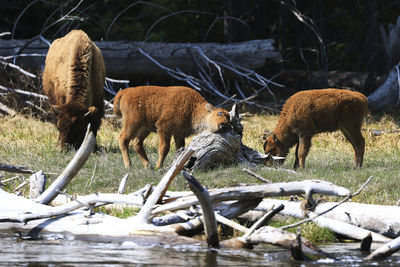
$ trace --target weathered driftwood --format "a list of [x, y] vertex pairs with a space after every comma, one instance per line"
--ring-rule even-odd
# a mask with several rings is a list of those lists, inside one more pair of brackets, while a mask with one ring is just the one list
[[397, 238], [391, 241], [380, 247], [366, 257], [364, 260], [372, 260], [385, 258], [400, 250], [400, 237]]
[[47, 204], [51, 202], [67, 185], [71, 180], [78, 172], [86, 161], [90, 155], [94, 148], [96, 143], [96, 139], [92, 132], [89, 131], [90, 124], [88, 128], [86, 135], [82, 144], [72, 160], [54, 182], [48, 187], [46, 191], [41, 194], [41, 195], [34, 200], [37, 202], [43, 204]]
[[[259, 203], [262, 199], [251, 199], [249, 200], [242, 200], [231, 203], [222, 203], [215, 208], [216, 213], [227, 219], [231, 219], [235, 218], [249, 210], [255, 208]], [[182, 222], [182, 218], [180, 221], [176, 221], [176, 215], [175, 217], [175, 221], [170, 220], [170, 222], [176, 223], [181, 222], [180, 224], [176, 226], [176, 232], [183, 235], [190, 236], [200, 232], [203, 228], [203, 217], [199, 216], [189, 220], [183, 220], [188, 222]], [[224, 222], [218, 221], [220, 222], [225, 224], [225, 220]], [[218, 220], [218, 215], [216, 219]], [[153, 223], [156, 219], [155, 217]]]
[[4, 112], [11, 116], [15, 116], [17, 113], [17, 112], [5, 105], [1, 103], [0, 104], [0, 111]]
[[204, 226], [207, 243], [209, 247], [219, 248], [219, 242], [217, 226], [217, 222], [215, 217], [214, 210], [209, 198], [209, 194], [207, 190], [192, 176], [185, 172], [181, 172], [188, 183], [191, 190], [196, 196], [198, 198], [200, 206], [201, 206], [204, 219]]
[[129, 178], [129, 174], [127, 173], [121, 180], [118, 190], [119, 195], [120, 194], [123, 194], [125, 192], [126, 188], [127, 179]]
[[[344, 203], [314, 221], [318, 224], [321, 223], [321, 226], [329, 227], [330, 229], [346, 236], [358, 240], [362, 240], [371, 231], [374, 238], [374, 242], [387, 242], [391, 238], [396, 237], [400, 235], [400, 206], [391, 206], [375, 205], [350, 202]], [[298, 218], [304, 218], [306, 212], [302, 207], [302, 202], [297, 202], [282, 200], [264, 199], [255, 210], [268, 210], [273, 206], [282, 204], [286, 207], [280, 214], [291, 216]], [[327, 203], [320, 203], [315, 209], [314, 213], [318, 214], [338, 204], [335, 202], [329, 202]], [[336, 224], [342, 226], [336, 228]], [[341, 222], [346, 224], [339, 224]]]
[[150, 196], [147, 200], [145, 204], [142, 208], [139, 213], [135, 219], [141, 223], [147, 223], [150, 219], [151, 212], [155, 205], [161, 201], [167, 190], [170, 184], [176, 175], [183, 167], [186, 162], [194, 152], [193, 150], [187, 148], [178, 158], [172, 165], [172, 166], [168, 171], [163, 177]]
[[[118, 41], [110, 42], [95, 42], [102, 52], [106, 65], [108, 75], [121, 78], [145, 76], [160, 77], [165, 77], [165, 72], [155, 65], [138, 51], [141, 49], [150, 55], [156, 60], [165, 66], [174, 69], [178, 68], [185, 72], [198, 72], [197, 66], [193, 60], [193, 54], [196, 48], [200, 48], [211, 60], [219, 60], [223, 62], [230, 62], [249, 69], [255, 69], [264, 66], [267, 59], [280, 59], [280, 54], [273, 45], [273, 40], [268, 39], [266, 40], [256, 40], [239, 43], [226, 44], [208, 43], [157, 43], [135, 42]], [[49, 47], [48, 43], [39, 39], [32, 42], [26, 47], [27, 40], [6, 40], [0, 39], [0, 56], [6, 57], [15, 56], [17, 66], [22, 65], [29, 68], [40, 70], [40, 66], [42, 66]], [[17, 54], [32, 54], [38, 56], [32, 57], [21, 57]]]
[[[266, 243], [276, 245], [284, 248], [290, 251], [293, 246], [296, 246], [297, 238], [296, 234], [268, 226], [264, 226], [259, 229], [245, 239], [245, 241], [254, 244]], [[305, 238], [301, 238], [301, 249], [303, 253], [317, 255], [324, 257], [332, 258], [330, 255], [324, 252]]]
[[[235, 103], [229, 113], [232, 129], [223, 133], [218, 133], [204, 132], [194, 137], [188, 147], [189, 148], [196, 151], [185, 167], [191, 170], [205, 170], [217, 167], [242, 163], [251, 166], [255, 166], [258, 164], [263, 164], [268, 158], [279, 159], [279, 158], [264, 154], [250, 148], [243, 144], [241, 140], [242, 136], [243, 127], [240, 120], [239, 109], [238, 105]], [[182, 150], [177, 152], [178, 156]]]
[[30, 187], [29, 196], [30, 199], [33, 199], [39, 196], [44, 192], [46, 183], [46, 175], [40, 169], [40, 171], [35, 173], [31, 175], [29, 179], [30, 183]]
[[[347, 196], [351, 193], [348, 189], [335, 185], [329, 182], [317, 180], [304, 180], [306, 181], [301, 181], [282, 183], [266, 184], [262, 185], [244, 186], [209, 190], [210, 198], [213, 203], [217, 202], [241, 199], [258, 198], [282, 196], [307, 194], [311, 196], [314, 194], [321, 194], [341, 196]], [[153, 215], [162, 212], [187, 208], [193, 205], [197, 205], [198, 203], [197, 199], [193, 196], [186, 196], [188, 197], [183, 197], [172, 203], [168, 203], [153, 210]]]
[[370, 95], [368, 97], [368, 104], [369, 108], [372, 113], [380, 113], [393, 111], [394, 109], [399, 107], [400, 101], [400, 88], [399, 79], [400, 75], [399, 70], [399, 64], [390, 71], [384, 83]]

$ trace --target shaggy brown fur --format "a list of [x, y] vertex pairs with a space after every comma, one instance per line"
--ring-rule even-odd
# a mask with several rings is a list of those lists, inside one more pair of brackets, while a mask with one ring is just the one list
[[213, 132], [221, 131], [227, 129], [229, 125], [229, 113], [225, 110], [220, 108], [216, 108], [210, 104], [197, 92], [191, 88], [179, 86], [164, 87], [156, 86], [142, 86], [138, 87], [132, 87], [118, 92], [114, 100], [114, 114], [118, 116], [122, 116], [123, 122], [123, 128], [119, 135], [119, 145], [122, 153], [124, 164], [126, 168], [131, 167], [128, 152], [128, 147], [131, 140], [134, 139], [134, 147], [141, 161], [146, 168], [150, 164], [143, 146], [143, 140], [152, 132], [157, 132], [159, 136], [159, 156], [156, 168], [160, 168], [163, 164], [165, 158], [169, 151], [171, 136], [174, 136], [176, 148], [184, 147], [186, 136], [206, 130]]
[[299, 92], [289, 98], [283, 108], [279, 118], [278, 123], [272, 135], [268, 137], [264, 144], [265, 153], [270, 153], [274, 156], [281, 156], [286, 157], [290, 148], [296, 144], [294, 168], [299, 167], [303, 169], [305, 166], [305, 159], [311, 146], [311, 138], [316, 134], [323, 132], [331, 132], [339, 129], [353, 146], [355, 152], [354, 161], [354, 167], [361, 167], [363, 162], [364, 148], [365, 142], [361, 132], [361, 128], [362, 122], [369, 112], [368, 108], [367, 99], [363, 94], [346, 90], [334, 89], [322, 89], [320, 90], [311, 90]]
[[103, 58], [99, 49], [82, 30], [73, 30], [65, 36], [54, 41], [51, 46], [46, 57], [45, 68], [43, 74], [43, 90], [48, 97], [53, 110], [57, 116], [57, 127], [59, 131], [59, 139], [62, 147], [65, 148], [71, 146], [78, 149], [83, 140], [88, 123], [91, 123], [91, 129], [95, 135], [100, 126], [102, 117], [104, 112], [104, 95], [105, 67]]

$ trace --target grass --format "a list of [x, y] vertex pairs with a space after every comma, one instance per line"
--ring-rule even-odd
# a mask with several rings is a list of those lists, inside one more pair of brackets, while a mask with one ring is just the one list
[[[312, 147], [306, 161], [306, 169], [295, 175], [283, 172], [272, 171], [262, 166], [252, 170], [272, 182], [286, 182], [298, 180], [315, 179], [325, 180], [347, 188], [354, 193], [369, 176], [374, 176], [373, 180], [361, 194], [352, 200], [356, 202], [387, 205], [395, 205], [399, 198], [400, 162], [400, 133], [395, 131], [399, 128], [400, 122], [391, 116], [385, 116], [376, 121], [367, 121], [363, 127], [363, 134], [366, 140], [366, 149], [363, 168], [353, 170], [353, 149], [340, 132], [325, 133], [315, 136], [312, 141]], [[34, 171], [43, 170], [47, 175], [49, 184], [62, 172], [74, 155], [74, 151], [62, 152], [57, 144], [58, 133], [54, 124], [20, 116], [14, 117], [0, 117], [0, 163], [26, 166]], [[126, 174], [117, 140], [119, 128], [116, 124], [109, 121], [104, 121], [98, 135], [97, 143], [100, 147], [99, 151], [93, 154], [67, 188], [67, 193], [73, 195], [80, 195], [95, 192], [113, 193], [117, 192], [120, 180]], [[204, 172], [195, 172], [195, 176], [202, 184], [208, 188], [235, 186], [242, 184], [256, 184], [260, 182], [242, 171], [243, 165], [223, 167]], [[265, 130], [273, 130], [277, 122], [278, 116], [264, 114], [243, 118], [244, 132], [243, 143], [252, 148], [261, 151], [263, 142], [262, 137]], [[164, 169], [157, 171], [143, 168], [135, 152], [131, 151], [132, 167], [130, 171], [132, 176], [128, 182], [127, 192], [131, 192], [139, 189], [149, 183], [157, 184], [166, 170]], [[0, 176], [1, 180], [16, 178], [2, 186], [3, 190], [11, 191], [20, 183], [29, 178], [29, 175], [3, 172]], [[153, 134], [145, 140], [145, 148], [150, 160], [154, 164], [157, 159], [157, 136]], [[170, 190], [188, 190], [183, 177], [178, 176], [171, 185]], [[291, 169], [294, 160], [293, 147], [282, 167]], [[167, 158], [165, 166], [171, 163], [174, 152], [173, 144]], [[370, 131], [375, 129], [386, 131], [382, 135], [376, 136]], [[324, 197], [327, 200], [338, 200], [336, 197]], [[28, 188], [24, 188], [22, 193], [26, 195]], [[125, 210], [121, 216], [126, 216]], [[191, 138], [186, 141], [187, 145]]]

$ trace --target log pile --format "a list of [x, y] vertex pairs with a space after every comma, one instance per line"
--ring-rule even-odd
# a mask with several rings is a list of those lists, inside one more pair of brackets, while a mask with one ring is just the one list
[[[65, 237], [83, 238], [87, 240], [107, 241], [112, 240], [124, 241], [129, 240], [143, 245], [169, 241], [202, 245], [202, 241], [186, 237], [205, 229], [206, 239], [205, 245], [216, 248], [223, 247], [243, 247], [250, 248], [257, 244], [267, 243], [286, 248], [295, 260], [307, 260], [309, 254], [315, 254], [319, 257], [332, 257], [301, 236], [285, 231], [289, 227], [296, 227], [300, 224], [285, 226], [278, 229], [266, 225], [275, 214], [288, 214], [300, 217], [306, 216], [320, 225], [336, 225], [341, 222], [339, 229], [352, 224], [348, 221], [343, 223], [341, 216], [326, 217], [333, 212], [345, 213], [349, 219], [360, 220], [354, 215], [359, 207], [356, 203], [344, 203], [363, 189], [370, 179], [354, 194], [345, 188], [323, 181], [314, 180], [283, 183], [274, 183], [207, 190], [191, 175], [185, 172], [182, 173], [193, 193], [168, 191], [168, 186], [195, 151], [188, 149], [183, 152], [161, 179], [159, 184], [149, 192], [148, 187], [130, 194], [107, 194], [97, 193], [79, 197], [59, 206], [51, 206], [47, 205], [68, 183], [77, 172], [94, 147], [93, 134], [87, 134], [82, 146], [68, 166], [52, 185], [38, 197], [31, 200], [0, 190], [0, 230], [8, 233], [16, 232], [25, 237], [34, 238], [44, 238], [50, 234], [58, 234]], [[398, 239], [391, 240], [384, 232], [378, 233], [377, 229], [363, 229], [364, 225], [352, 226], [350, 233], [338, 232], [354, 239], [362, 240], [362, 249], [369, 249], [371, 242], [389, 242], [369, 255], [365, 260], [375, 259], [385, 257], [400, 249]], [[272, 200], [268, 198], [295, 195], [302, 195], [310, 203], [315, 203], [313, 194], [333, 195], [344, 198], [342, 202], [318, 205], [305, 210], [305, 205], [279, 200]], [[122, 203], [141, 208], [136, 216], [123, 219], [94, 212], [95, 206]], [[231, 220], [252, 210], [262, 211], [262, 216], [249, 228], [244, 227]], [[220, 241], [218, 237], [217, 223], [226, 224], [244, 233], [241, 237]], [[392, 208], [393, 228], [400, 219], [395, 217], [400, 214], [393, 206]], [[351, 209], [350, 204], [357, 206]], [[335, 232], [335, 227], [329, 227]], [[342, 209], [337, 208], [340, 204]], [[365, 218], [369, 215], [364, 213]]]

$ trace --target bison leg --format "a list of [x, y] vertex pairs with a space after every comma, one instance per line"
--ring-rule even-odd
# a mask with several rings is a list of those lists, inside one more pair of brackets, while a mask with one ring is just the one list
[[131, 165], [128, 151], [129, 145], [131, 138], [132, 137], [128, 136], [124, 130], [124, 129], [120, 132], [119, 137], [119, 145], [122, 155], [125, 168], [129, 168]]
[[299, 166], [299, 158], [298, 154], [299, 146], [299, 142], [297, 142], [295, 150], [295, 156], [294, 169], [297, 169]]
[[[305, 158], [307, 157], [309, 150], [311, 146], [311, 137], [303, 135], [301, 135], [299, 136], [298, 153], [299, 163], [300, 169], [304, 169], [305, 167]], [[294, 166], [294, 168], [297, 168], [297, 166]]]
[[177, 151], [180, 148], [185, 146], [185, 138], [183, 137], [178, 136], [174, 135], [175, 145]]
[[156, 169], [158, 169], [163, 166], [163, 162], [169, 151], [171, 138], [171, 134], [160, 131], [158, 131], [159, 139], [159, 156], [158, 161], [156, 167]]
[[143, 143], [145, 139], [150, 133], [150, 132], [145, 130], [141, 130], [135, 137], [133, 141], [133, 145], [142, 163], [145, 167], [146, 168], [148, 168], [149, 164], [149, 161], [147, 156], [145, 152]]
[[361, 128], [360, 128], [352, 126], [345, 128], [346, 127], [341, 128], [341, 131], [344, 135], [347, 140], [352, 144], [354, 151], [354, 168], [358, 168], [362, 167], [365, 147], [365, 140], [361, 132]]

